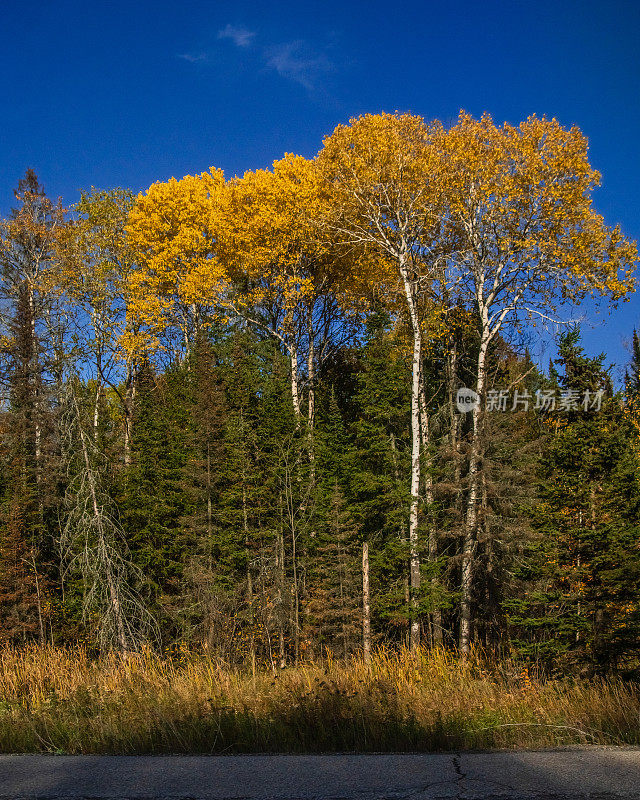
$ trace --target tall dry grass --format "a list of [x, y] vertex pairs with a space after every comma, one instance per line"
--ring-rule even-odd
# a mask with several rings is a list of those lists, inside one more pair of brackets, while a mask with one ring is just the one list
[[149, 652], [134, 658], [109, 657], [93, 662], [82, 648], [33, 647], [0, 651], [0, 752], [138, 753], [318, 752], [323, 751], [423, 751], [481, 748], [545, 747], [572, 744], [640, 744], [640, 688], [616, 680], [584, 682], [539, 680], [511, 662], [491, 667], [477, 654], [465, 663], [446, 651], [379, 651], [368, 666], [358, 657], [345, 664], [332, 659], [288, 669], [275, 676], [270, 672], [253, 674], [223, 665], [208, 656], [183, 653], [181, 660], [166, 660]]

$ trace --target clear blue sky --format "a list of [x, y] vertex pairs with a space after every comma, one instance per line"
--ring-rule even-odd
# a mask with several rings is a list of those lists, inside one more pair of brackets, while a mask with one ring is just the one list
[[[533, 112], [557, 117], [564, 125], [578, 124], [589, 138], [592, 163], [603, 173], [603, 187], [596, 193], [596, 205], [609, 222], [620, 222], [629, 237], [640, 239], [640, 3], [636, 0], [538, 0], [459, 0], [455, 3], [427, 0], [250, 3], [219, 0], [33, 0], [29, 3], [4, 2], [0, 11], [0, 73], [2, 97], [0, 135], [0, 213], [12, 206], [12, 189], [27, 167], [34, 167], [49, 193], [69, 205], [77, 200], [81, 188], [123, 186], [144, 190], [153, 181], [219, 167], [228, 175], [267, 165], [287, 151], [312, 156], [335, 125], [363, 112], [403, 110], [451, 122], [462, 107], [476, 115], [488, 110], [498, 122], [516, 123]], [[604, 350], [619, 364], [627, 359], [622, 340], [640, 320], [640, 294], [595, 329], [583, 331], [590, 352]]]

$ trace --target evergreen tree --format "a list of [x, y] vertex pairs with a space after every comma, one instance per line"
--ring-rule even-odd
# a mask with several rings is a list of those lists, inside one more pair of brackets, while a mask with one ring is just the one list
[[[558, 378], [566, 408], [557, 408], [544, 420], [547, 432], [539, 473], [540, 502], [533, 513], [533, 525], [539, 537], [529, 545], [529, 559], [519, 571], [526, 584], [526, 596], [508, 602], [515, 646], [555, 668], [583, 667], [602, 672], [625, 663], [627, 668], [638, 655], [638, 602], [636, 557], [639, 530], [633, 510], [637, 502], [638, 470], [620, 396], [614, 395], [608, 373], [603, 366], [604, 356], [589, 358], [582, 352], [577, 328], [561, 337], [558, 362], [561, 368]], [[604, 392], [600, 411], [583, 400], [586, 391], [592, 398], [600, 389]]]
[[[33, 312], [28, 291], [24, 285], [19, 288], [11, 328], [12, 336], [9, 354], [9, 408], [4, 415], [3, 447], [5, 479], [2, 513], [5, 527], [3, 540], [0, 546], [0, 603], [5, 609], [3, 632], [7, 638], [23, 638], [37, 631], [39, 622], [40, 637], [44, 638], [43, 610], [38, 577], [47, 549], [45, 541], [43, 467], [42, 447], [45, 415], [42, 394], [42, 373], [38, 365]], [[41, 577], [40, 584], [46, 583]]]
[[352, 463], [349, 470], [349, 493], [353, 506], [353, 513], [370, 548], [372, 599], [372, 622], [374, 631], [396, 640], [407, 635], [410, 617], [409, 590], [407, 581], [409, 549], [405, 531], [409, 507], [406, 489], [410, 455], [410, 432], [408, 411], [409, 368], [395, 341], [389, 317], [382, 313], [373, 313], [368, 322], [366, 341], [361, 353], [354, 400], [356, 411], [352, 425], [353, 435]]
[[307, 604], [308, 622], [311, 634], [318, 649], [327, 648], [345, 658], [361, 644], [362, 636], [361, 585], [358, 554], [359, 529], [354, 523], [336, 478], [333, 489], [329, 495], [324, 522], [315, 547], [313, 577], [313, 583], [309, 590], [310, 598]]
[[625, 388], [628, 395], [633, 396], [637, 395], [640, 391], [640, 340], [634, 327], [632, 335], [632, 344], [631, 361], [625, 373]]
[[157, 377], [149, 361], [142, 363], [138, 374], [136, 404], [131, 445], [131, 462], [123, 472], [118, 504], [133, 562], [146, 578], [151, 589], [153, 602], [160, 610], [177, 588], [183, 569], [184, 532], [181, 523], [186, 511], [186, 501], [182, 484], [183, 472], [187, 458], [186, 444], [189, 425], [189, 411], [186, 396], [190, 391], [186, 365], [170, 368], [164, 376]]

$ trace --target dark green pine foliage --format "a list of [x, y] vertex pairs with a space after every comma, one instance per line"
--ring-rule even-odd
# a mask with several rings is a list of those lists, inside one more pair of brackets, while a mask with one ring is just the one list
[[187, 501], [182, 482], [186, 460], [193, 386], [188, 376], [188, 364], [170, 368], [163, 376], [157, 376], [150, 362], [144, 362], [138, 371], [131, 448], [131, 464], [124, 472], [119, 507], [132, 559], [141, 570], [149, 584], [157, 612], [162, 616], [162, 606], [176, 590], [176, 586], [182, 575], [184, 546], [182, 520], [185, 515]]
[[212, 534], [199, 549], [198, 561], [199, 575], [194, 575], [203, 617], [203, 639], [237, 656], [246, 656], [254, 598], [252, 566], [255, 557], [259, 562], [260, 538], [266, 505], [258, 460], [261, 448], [259, 441], [260, 407], [264, 375], [268, 373], [268, 357], [265, 353], [265, 344], [250, 332], [235, 330], [217, 340], [213, 347], [219, 373], [222, 396], [217, 400], [225, 405], [225, 421], [219, 432], [222, 439], [216, 497], [213, 513]]
[[499, 389], [510, 386], [509, 403], [504, 411], [493, 410], [485, 413], [483, 431], [483, 455], [481, 477], [481, 514], [474, 568], [476, 575], [474, 600], [477, 638], [485, 649], [499, 653], [508, 647], [508, 634], [503, 603], [518, 590], [512, 576], [521, 563], [522, 551], [527, 549], [532, 537], [531, 524], [531, 510], [536, 507], [537, 500], [535, 484], [540, 454], [540, 420], [535, 408], [535, 391], [544, 380], [532, 363], [529, 354], [519, 355], [505, 342], [499, 340], [491, 363], [490, 388]]
[[218, 358], [212, 343], [204, 338], [196, 344], [184, 379], [190, 387], [188, 394], [189, 409], [187, 450], [188, 456], [185, 466], [185, 493], [188, 500], [188, 515], [183, 520], [184, 527], [192, 535], [185, 543], [191, 551], [194, 546], [201, 547], [208, 552], [214, 539], [214, 532], [217, 528], [216, 512], [220, 504], [220, 497], [224, 487], [223, 474], [227, 456], [225, 444], [225, 438], [228, 421], [228, 410], [222, 376], [217, 362]]
[[[187, 574], [190, 593], [188, 635], [233, 658], [271, 658], [281, 637], [283, 646], [289, 649], [292, 637], [294, 598], [289, 590], [293, 583], [293, 546], [284, 511], [285, 461], [291, 468], [287, 497], [299, 505], [301, 488], [306, 486], [301, 456], [302, 432], [296, 434], [289, 391], [287, 363], [272, 341], [246, 329], [217, 330], [211, 341], [200, 348], [193, 372], [195, 379], [191, 448], [195, 452], [186, 463], [184, 480], [190, 511], [183, 521], [193, 548], [187, 558]], [[298, 561], [303, 553], [302, 531], [295, 529]]]
[[637, 454], [629, 446], [630, 441], [637, 441], [637, 432], [629, 430], [628, 425], [621, 424], [619, 435], [613, 445], [612, 456], [615, 462], [602, 510], [604, 518], [601, 533], [605, 546], [600, 546], [598, 541], [593, 542], [592, 570], [594, 574], [593, 585], [589, 592], [589, 599], [595, 604], [592, 658], [598, 672], [616, 671], [636, 678], [640, 672], [640, 473]]
[[635, 327], [632, 334], [631, 351], [631, 361], [625, 373], [625, 388], [628, 395], [633, 396], [640, 394], [640, 340]]
[[579, 331], [575, 328], [560, 339], [557, 379], [561, 392], [576, 391], [581, 400], [584, 392], [605, 391], [600, 412], [593, 408], [555, 409], [545, 420], [546, 433], [539, 475], [539, 503], [531, 518], [538, 538], [529, 546], [529, 557], [519, 571], [527, 592], [519, 599], [507, 602], [514, 645], [553, 669], [583, 668], [593, 672], [606, 672], [614, 668], [633, 669], [638, 657], [638, 578], [637, 555], [640, 536], [636, 513], [638, 506], [638, 459], [632, 448], [633, 438], [620, 396], [614, 394], [607, 371], [603, 368], [604, 356], [588, 358], [579, 345]]
[[4, 327], [0, 380], [5, 390], [3, 407], [0, 413], [0, 640], [24, 641], [36, 634], [43, 640], [60, 597], [53, 589], [59, 582], [54, 541], [62, 492], [62, 471], [50, 386], [58, 365], [50, 340], [55, 324], [48, 328], [43, 325], [49, 301], [37, 292], [37, 276], [52, 257], [52, 229], [63, 224], [63, 211], [49, 200], [34, 171], [29, 168], [14, 192], [18, 205], [11, 212], [12, 229], [0, 242], [0, 276]]
[[306, 648], [304, 611], [307, 598], [307, 577], [309, 573], [310, 540], [314, 533], [315, 513], [315, 490], [308, 454], [308, 441], [304, 420], [296, 424], [292, 404], [288, 361], [270, 340], [271, 356], [269, 370], [271, 380], [264, 380], [261, 392], [258, 425], [259, 453], [257, 457], [257, 474], [261, 479], [262, 513], [258, 533], [260, 545], [259, 559], [252, 559], [253, 570], [258, 572], [261, 600], [257, 599], [257, 610], [263, 621], [263, 628], [268, 627], [277, 634], [280, 662], [298, 660]]
[[216, 350], [210, 338], [203, 335], [195, 344], [185, 369], [181, 371], [184, 388], [182, 399], [186, 404], [185, 431], [186, 458], [182, 463], [181, 487], [184, 513], [180, 520], [180, 567], [170, 581], [172, 588], [171, 596], [166, 598], [167, 608], [171, 610], [182, 639], [189, 641], [195, 638], [204, 641], [208, 641], [210, 625], [205, 608], [209, 608], [214, 560], [217, 556], [216, 548], [222, 534], [219, 509], [224, 488], [224, 474], [227, 456], [226, 435], [228, 412], [224, 387]]
[[409, 401], [410, 367], [403, 358], [394, 338], [389, 317], [382, 313], [375, 313], [368, 320], [366, 341], [360, 354], [354, 401], [355, 410], [352, 425], [353, 445], [349, 475], [349, 495], [352, 500], [354, 516], [360, 527], [362, 537], [368, 540], [370, 549], [372, 623], [374, 634], [384, 631], [387, 638], [398, 640], [406, 634], [409, 619], [408, 588], [406, 583], [408, 556], [407, 528], [408, 520], [408, 475], [410, 454]]
[[317, 478], [318, 483], [316, 499], [315, 534], [310, 544], [309, 583], [307, 607], [309, 634], [316, 649], [327, 648], [336, 654], [346, 656], [362, 644], [362, 586], [360, 529], [355, 520], [345, 493], [349, 491], [349, 473], [353, 465], [352, 448], [334, 390], [331, 390], [327, 411], [320, 415], [316, 434]]
[[16, 299], [12, 325], [12, 340], [9, 353], [9, 407], [2, 417], [2, 499], [0, 506], [0, 522], [2, 529], [0, 540], [0, 641], [22, 642], [37, 634], [44, 639], [44, 611], [43, 594], [46, 583], [40, 572], [44, 548], [42, 452], [41, 448], [43, 425], [42, 375], [37, 362], [37, 342], [33, 335], [33, 316], [27, 288], [23, 283]]

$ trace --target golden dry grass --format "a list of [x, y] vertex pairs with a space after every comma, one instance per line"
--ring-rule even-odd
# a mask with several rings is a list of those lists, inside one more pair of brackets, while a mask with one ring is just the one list
[[314, 752], [329, 751], [423, 751], [480, 748], [544, 747], [571, 744], [640, 744], [640, 691], [636, 685], [616, 681], [540, 681], [512, 662], [490, 668], [478, 654], [464, 663], [446, 651], [378, 651], [369, 666], [357, 657], [345, 664], [330, 658], [283, 671], [276, 677], [268, 670], [254, 676], [244, 670], [228, 667], [205, 655], [184, 653], [180, 659], [167, 660], [148, 652], [134, 658], [108, 657], [94, 662], [82, 648], [30, 647], [0, 651], [0, 752], [128, 753]]

